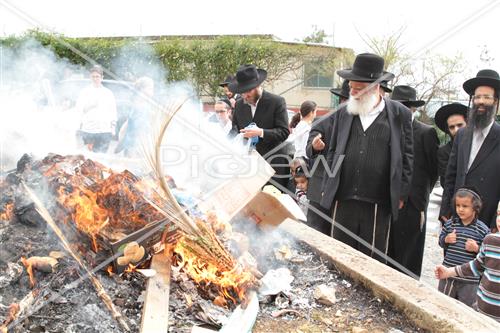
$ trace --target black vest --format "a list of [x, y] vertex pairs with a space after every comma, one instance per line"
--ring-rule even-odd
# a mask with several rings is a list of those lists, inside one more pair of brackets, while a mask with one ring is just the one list
[[346, 200], [351, 199], [373, 203], [390, 205], [390, 127], [387, 115], [387, 111], [384, 109], [366, 131], [364, 132], [359, 116], [354, 116], [348, 141], [346, 147], [344, 160], [342, 165], [339, 189], [337, 193], [336, 200]]

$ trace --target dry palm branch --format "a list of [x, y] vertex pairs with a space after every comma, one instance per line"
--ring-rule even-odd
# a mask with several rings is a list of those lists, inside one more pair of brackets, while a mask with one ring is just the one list
[[181, 246], [183, 247], [202, 261], [211, 263], [224, 272], [234, 270], [238, 264], [237, 262], [220, 242], [211, 226], [202, 220], [198, 219], [194, 220], [186, 213], [185, 209], [178, 204], [167, 183], [164, 172], [161, 165], [161, 147], [164, 137], [173, 118], [178, 111], [183, 107], [187, 99], [181, 103], [166, 106], [162, 111], [156, 114], [161, 118], [157, 123], [158, 127], [154, 133], [151, 141], [143, 147], [143, 151], [156, 179], [160, 186], [159, 195], [164, 202], [152, 204], [169, 219], [182, 231], [183, 235], [179, 240]]

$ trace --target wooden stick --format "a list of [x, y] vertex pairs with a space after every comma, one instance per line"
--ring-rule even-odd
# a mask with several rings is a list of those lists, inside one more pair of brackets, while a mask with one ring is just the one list
[[131, 331], [125, 319], [114, 305], [110, 297], [106, 292], [99, 279], [84, 265], [83, 261], [72, 249], [61, 230], [53, 220], [50, 214], [32, 190], [23, 182], [22, 184], [26, 192], [34, 202], [37, 211], [52, 229], [59, 238], [64, 247], [70, 254], [86, 272], [95, 288], [99, 297], [100, 297], [114, 318], [125, 331]]

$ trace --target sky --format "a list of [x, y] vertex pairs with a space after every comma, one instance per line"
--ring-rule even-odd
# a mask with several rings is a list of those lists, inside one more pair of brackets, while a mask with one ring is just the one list
[[[500, 47], [497, 23], [500, 13], [500, 0], [452, 1], [367, 1], [361, 0], [348, 2], [311, 0], [304, 2], [257, 0], [243, 2], [237, 1], [162, 1], [144, 0], [138, 1], [120, 0], [95, 1], [41, 0], [0, 0], [0, 36], [18, 34], [27, 29], [37, 28], [70, 36], [119, 36], [231, 34], [271, 34], [285, 41], [300, 40], [311, 33], [314, 25], [328, 33], [328, 41], [336, 46], [353, 48], [356, 53], [369, 51], [361, 36], [380, 37], [387, 36], [404, 27], [402, 42], [405, 50], [418, 58], [427, 50], [452, 57], [460, 51], [469, 63], [468, 70], [474, 75], [480, 68], [493, 68], [500, 72]], [[484, 50], [488, 50], [486, 60]]]

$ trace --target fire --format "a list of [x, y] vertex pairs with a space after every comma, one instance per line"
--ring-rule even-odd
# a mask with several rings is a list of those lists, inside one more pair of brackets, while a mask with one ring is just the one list
[[235, 263], [234, 267], [230, 270], [222, 270], [215, 264], [201, 260], [189, 251], [188, 247], [184, 246], [184, 236], [179, 239], [174, 250], [181, 258], [178, 264], [200, 287], [209, 288], [214, 285], [223, 299], [218, 297], [213, 301], [220, 305], [227, 306], [227, 301], [231, 301], [234, 305], [246, 299], [246, 292], [248, 288], [254, 285], [255, 281], [253, 274], [246, 270], [239, 263]]
[[36, 280], [34, 276], [32, 264], [24, 257], [21, 257], [21, 261], [25, 267], [29, 277], [31, 289], [32, 287], [33, 289], [36, 283]]
[[6, 221], [10, 221], [13, 215], [14, 209], [14, 203], [10, 202], [12, 203], [7, 203], [3, 209], [3, 211], [0, 211], [0, 220]]
[[65, 193], [65, 188], [62, 187], [58, 189], [59, 194], [58, 201], [65, 207], [70, 209], [71, 213], [71, 220], [75, 223], [77, 228], [92, 237], [94, 250], [97, 251], [97, 245], [95, 237], [99, 232], [108, 222], [107, 211], [99, 206], [97, 203], [97, 194], [85, 188], [78, 187], [69, 193]]

